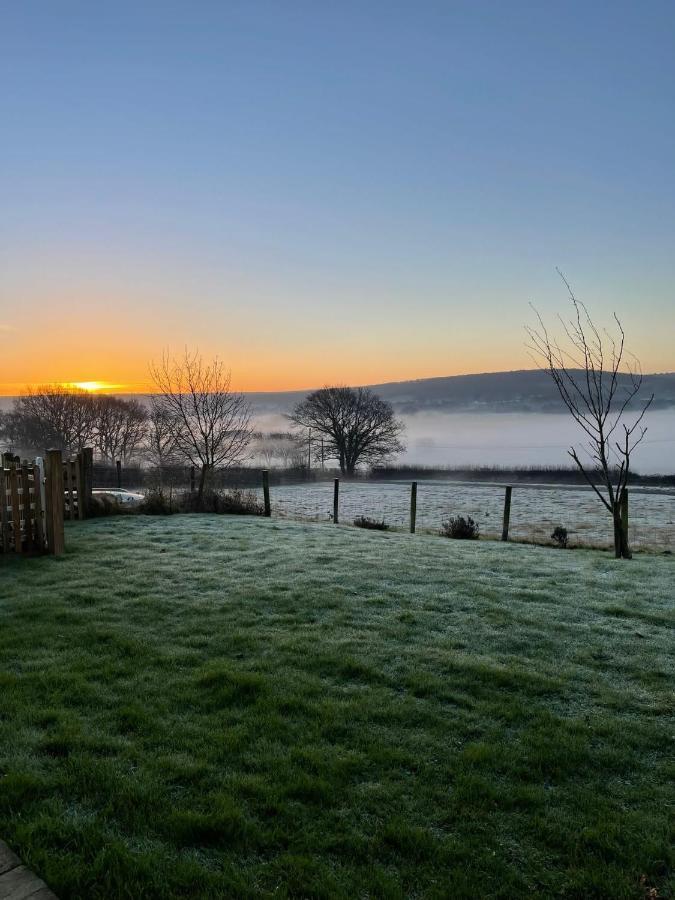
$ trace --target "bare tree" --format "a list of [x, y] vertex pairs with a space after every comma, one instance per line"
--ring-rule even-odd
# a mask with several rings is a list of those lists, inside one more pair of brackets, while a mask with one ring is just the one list
[[285, 468], [302, 466], [307, 457], [307, 453], [303, 447], [303, 443], [296, 433], [290, 432], [257, 433], [254, 455], [263, 461], [268, 468], [277, 464]]
[[145, 456], [151, 464], [159, 469], [172, 464], [176, 461], [176, 428], [171, 417], [166, 415], [159, 398], [152, 396], [150, 402], [150, 408], [145, 445]]
[[146, 435], [148, 424], [148, 414], [144, 405], [136, 400], [126, 400], [112, 396], [97, 396], [95, 400], [95, 445], [101, 456], [112, 462], [119, 459], [126, 463], [139, 449]]
[[306, 399], [298, 404], [289, 418], [297, 425], [304, 428], [311, 428], [318, 434], [324, 436], [326, 443], [326, 455], [337, 460], [343, 474], [353, 476], [358, 464], [376, 464], [390, 456], [405, 450], [401, 440], [404, 429], [403, 423], [395, 417], [392, 406], [367, 388], [354, 388], [339, 386], [327, 386], [308, 395]]
[[200, 468], [197, 502], [202, 503], [207, 479], [216, 467], [230, 467], [245, 459], [252, 432], [250, 407], [243, 395], [232, 392], [230, 374], [217, 357], [207, 364], [197, 351], [191, 352], [186, 349], [182, 357], [173, 357], [165, 352], [158, 364], [151, 363], [150, 372], [157, 390], [153, 400], [156, 409], [173, 426], [176, 451], [193, 465]]
[[564, 336], [559, 339], [550, 335], [540, 315], [535, 309], [539, 327], [525, 326], [536, 361], [549, 371], [567, 409], [586, 435], [590, 464], [585, 464], [574, 447], [567, 451], [613, 519], [615, 557], [631, 558], [627, 530], [622, 517], [622, 505], [628, 480], [632, 453], [645, 436], [646, 428], [642, 422], [654, 396], [639, 400], [643, 377], [639, 361], [625, 349], [625, 334], [619, 318], [614, 314], [616, 334], [612, 335], [605, 328], [601, 332], [594, 324], [585, 305], [577, 299], [563, 274], [559, 272], [568, 292], [573, 311], [570, 320], [557, 317]]
[[34, 435], [30, 434], [27, 428], [27, 424], [23, 416], [15, 410], [11, 410], [4, 413], [0, 412], [0, 438], [6, 451], [12, 453], [17, 449], [26, 450], [32, 450], [40, 446], [35, 440]]
[[4, 424], [12, 430], [12, 441], [24, 449], [36, 449], [45, 450], [50, 447], [56, 447], [72, 452], [80, 450], [92, 442], [95, 432], [95, 419], [94, 396], [81, 389], [54, 384], [50, 384], [27, 390], [25, 394], [15, 400], [13, 410]]

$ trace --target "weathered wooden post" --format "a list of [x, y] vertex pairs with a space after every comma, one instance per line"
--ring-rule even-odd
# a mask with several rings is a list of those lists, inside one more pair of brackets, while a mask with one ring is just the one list
[[[36, 457], [35, 462], [35, 481], [39, 495], [40, 521], [42, 537], [42, 550], [46, 549], [46, 543], [47, 539], [46, 532], [46, 490], [45, 467], [45, 460], [41, 457]], [[36, 503], [36, 509], [38, 508]]]
[[12, 529], [14, 540], [14, 548], [16, 553], [20, 554], [22, 550], [21, 515], [20, 505], [18, 471], [15, 463], [10, 470], [10, 476], [9, 480], [12, 514]]
[[44, 488], [42, 472], [42, 461], [39, 457], [35, 462], [32, 469], [33, 475], [34, 512], [35, 520], [35, 542], [40, 552], [44, 552], [45, 548], [45, 538], [43, 517], [44, 501]]
[[3, 552], [8, 552], [10, 539], [9, 536], [9, 523], [7, 511], [7, 486], [5, 476], [5, 459], [4, 455], [0, 460], [0, 545]]
[[265, 517], [271, 517], [270, 489], [269, 486], [269, 470], [263, 470], [262, 473], [264, 508], [264, 513]]
[[505, 489], [502, 535], [501, 540], [505, 542], [508, 541], [510, 518], [512, 487], [508, 485]]
[[416, 517], [417, 495], [417, 482], [413, 481], [411, 485], [410, 512], [410, 533], [414, 535], [416, 528]]
[[334, 524], [339, 524], [339, 489], [340, 479], [335, 477], [334, 481], [333, 504], [333, 520]]
[[83, 502], [77, 504], [82, 507], [82, 513], [81, 518], [86, 518], [90, 513], [92, 503], [93, 489], [93, 448], [89, 447], [85, 447], [81, 452], [82, 471], [81, 475], [81, 479], [83, 495]]
[[629, 522], [628, 493], [627, 488], [623, 487], [621, 494], [620, 501], [621, 517], [622, 529], [625, 543], [626, 551], [629, 552], [628, 532]]
[[[76, 487], [77, 499], [77, 513], [78, 519], [82, 520], [86, 518], [88, 504], [86, 498], [84, 466], [85, 468], [83, 453], [78, 453], [77, 457], [75, 461], [66, 463], [66, 468], [72, 467], [71, 478], [71, 485], [74, 477]], [[69, 499], [71, 511], [73, 509], [72, 492]]]
[[195, 467], [193, 464], [190, 469], [190, 491], [193, 495], [195, 491]]
[[[80, 476], [76, 476], [76, 471], [81, 471], [75, 467], [80, 465], [81, 459], [79, 453], [75, 464], [70, 458], [63, 463], [64, 493], [68, 501], [68, 516], [71, 520], [75, 518], [74, 491], [80, 483]], [[78, 507], [81, 507], [81, 497], [78, 497]]]
[[116, 462], [116, 471], [117, 489], [121, 489], [122, 485], [122, 465], [121, 460], [117, 459]]
[[24, 526], [24, 535], [25, 547], [28, 549], [35, 546], [33, 527], [33, 517], [30, 494], [29, 467], [27, 461], [24, 459], [21, 469], [22, 497], [22, 502]]
[[55, 555], [62, 555], [65, 549], [64, 532], [64, 498], [63, 475], [63, 463], [61, 450], [53, 449], [47, 451], [46, 492], [46, 513], [48, 544], [48, 551]]

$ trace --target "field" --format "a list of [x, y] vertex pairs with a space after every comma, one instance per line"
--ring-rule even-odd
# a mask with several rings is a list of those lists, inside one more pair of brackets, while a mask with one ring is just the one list
[[641, 556], [617, 563], [607, 553], [471, 542], [276, 520], [201, 516], [133, 517], [74, 523], [67, 528], [67, 556], [0, 562], [0, 834], [62, 898], [295, 897], [512, 897], [623, 898], [672, 897], [672, 617], [675, 565], [671, 556]]
[[[612, 521], [590, 487], [559, 485], [518, 484], [513, 489], [510, 536], [515, 540], [547, 542], [554, 527], [561, 525], [568, 529], [571, 545], [608, 547], [612, 540]], [[418, 482], [417, 524], [419, 528], [438, 532], [442, 522], [452, 515], [470, 515], [478, 522], [483, 536], [495, 538], [501, 534], [504, 496], [504, 487], [498, 484], [441, 480], [422, 480]], [[635, 488], [630, 489], [630, 543], [636, 549], [675, 552], [675, 491], [671, 488]], [[410, 481], [381, 482], [347, 481], [340, 485], [340, 517], [342, 522], [352, 522], [356, 516], [365, 515], [385, 521], [394, 528], [407, 529], [409, 522]], [[332, 481], [318, 483], [276, 486], [272, 490], [272, 500], [276, 512], [287, 517], [328, 521], [332, 510]]]

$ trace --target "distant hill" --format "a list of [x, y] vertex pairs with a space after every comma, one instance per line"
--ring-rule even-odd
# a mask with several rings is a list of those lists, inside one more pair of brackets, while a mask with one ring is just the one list
[[[425, 411], [454, 412], [564, 412], [565, 408], [549, 373], [539, 370], [522, 370], [520, 371], [441, 377], [371, 385], [374, 391], [393, 405], [397, 412], [409, 414]], [[257, 392], [247, 394], [255, 410], [261, 412], [288, 412], [308, 391], [288, 392]], [[642, 396], [646, 397], [653, 392], [655, 396], [653, 408], [675, 407], [675, 373], [645, 375]]]
[[[411, 414], [424, 411], [455, 412], [540, 412], [554, 413], [566, 411], [548, 372], [537, 370], [520, 371], [441, 377], [371, 385], [373, 390], [392, 404], [398, 413]], [[286, 413], [309, 392], [304, 390], [283, 392], [251, 392], [247, 394], [255, 411], [259, 413]], [[675, 408], [675, 373], [645, 375], [642, 397], [654, 392], [653, 409]], [[11, 407], [11, 398], [0, 398], [0, 410]]]

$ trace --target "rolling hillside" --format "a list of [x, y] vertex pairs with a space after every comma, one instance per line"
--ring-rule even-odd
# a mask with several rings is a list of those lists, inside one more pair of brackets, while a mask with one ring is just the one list
[[[397, 412], [409, 414], [422, 411], [464, 412], [565, 412], [549, 373], [539, 370], [517, 371], [441, 377], [371, 385], [372, 389], [393, 404]], [[247, 393], [256, 413], [286, 413], [307, 394], [309, 389], [300, 391], [260, 392]], [[651, 391], [655, 395], [653, 409], [675, 408], [675, 373], [646, 374], [643, 391], [645, 398]], [[0, 397], [0, 411], [11, 407], [12, 397]]]
[[[521, 371], [441, 377], [372, 385], [373, 390], [392, 403], [398, 412], [408, 414], [424, 410], [488, 412], [563, 412], [564, 408], [556, 389], [548, 373], [540, 370], [521, 370]], [[675, 373], [645, 375], [644, 397], [653, 392], [655, 396], [653, 408], [675, 407]], [[258, 412], [286, 412], [305, 395], [307, 391], [252, 393], [248, 395]]]

